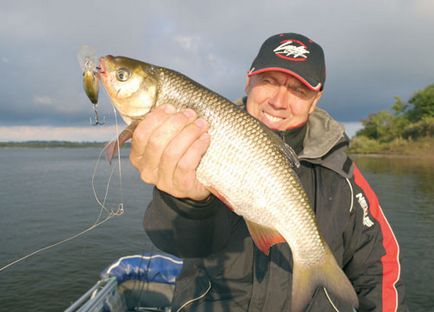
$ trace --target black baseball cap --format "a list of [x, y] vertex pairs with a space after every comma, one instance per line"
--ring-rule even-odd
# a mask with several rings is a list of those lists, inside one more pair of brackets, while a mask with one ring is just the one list
[[305, 84], [310, 89], [316, 91], [323, 90], [326, 76], [325, 62], [323, 48], [312, 40], [302, 35], [294, 33], [282, 33], [269, 37], [262, 45], [258, 54], [252, 64], [248, 73], [249, 77], [263, 72], [272, 71], [282, 71], [295, 77]]

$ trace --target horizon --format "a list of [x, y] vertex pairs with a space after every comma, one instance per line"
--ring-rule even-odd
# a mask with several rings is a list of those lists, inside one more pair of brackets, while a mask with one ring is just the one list
[[[116, 126], [106, 126], [73, 127], [48, 127], [44, 126], [36, 127], [19, 126], [9, 127], [0, 127], [0, 142], [4, 143], [11, 142], [46, 141], [60, 141], [75, 142], [92, 143], [96, 142], [101, 143], [110, 141], [116, 138]], [[345, 128], [347, 134], [350, 138], [354, 136], [357, 130], [362, 128], [362, 122], [346, 123], [341, 123]], [[127, 126], [123, 125], [118, 127], [118, 131], [119, 133]], [[86, 140], [82, 138], [86, 136]], [[26, 135], [23, 137], [23, 132]]]

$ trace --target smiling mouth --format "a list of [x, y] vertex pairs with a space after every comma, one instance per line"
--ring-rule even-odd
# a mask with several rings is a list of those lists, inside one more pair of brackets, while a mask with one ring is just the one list
[[274, 123], [282, 121], [284, 118], [277, 117], [269, 114], [263, 111], [264, 116], [270, 121]]

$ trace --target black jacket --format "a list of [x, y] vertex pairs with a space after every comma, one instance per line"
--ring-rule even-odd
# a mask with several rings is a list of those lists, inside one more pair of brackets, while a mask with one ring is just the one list
[[[269, 257], [259, 251], [253, 243], [243, 219], [226, 208], [215, 196], [202, 203], [180, 200], [155, 189], [153, 199], [146, 212], [144, 223], [147, 233], [156, 246], [164, 251], [184, 258], [184, 269], [177, 281], [173, 302], [173, 311], [288, 311], [291, 305], [292, 263], [291, 251], [286, 243], [272, 246]], [[358, 169], [345, 153], [348, 142], [342, 127], [323, 110], [316, 109], [309, 119], [303, 145], [303, 150], [299, 155], [301, 165], [297, 172], [315, 211], [319, 228], [337, 261], [349, 278], [359, 297], [359, 311], [405, 311], [404, 290], [400, 275], [399, 247], [391, 229], [382, 212], [376, 196]], [[306, 311], [352, 311], [319, 287]]]

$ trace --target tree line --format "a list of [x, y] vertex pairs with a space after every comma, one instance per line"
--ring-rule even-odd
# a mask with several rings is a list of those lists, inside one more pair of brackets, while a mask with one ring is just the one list
[[391, 110], [374, 113], [369, 115], [367, 119], [362, 120], [363, 128], [357, 132], [351, 143], [351, 150], [354, 152], [374, 152], [390, 150], [393, 146], [404, 145], [411, 141], [415, 141], [426, 140], [434, 137], [434, 84], [428, 86], [424, 89], [416, 92], [407, 102], [402, 101], [400, 97], [395, 97], [395, 101], [391, 107]]

